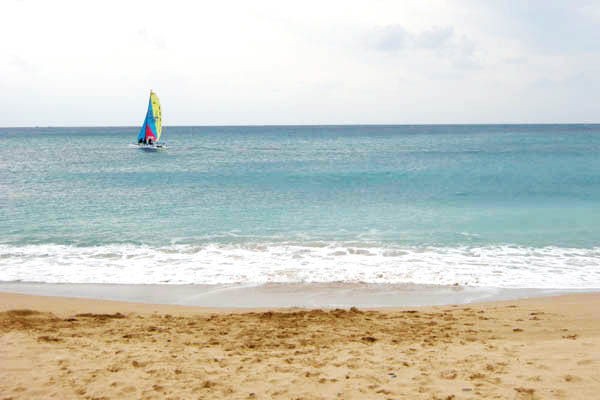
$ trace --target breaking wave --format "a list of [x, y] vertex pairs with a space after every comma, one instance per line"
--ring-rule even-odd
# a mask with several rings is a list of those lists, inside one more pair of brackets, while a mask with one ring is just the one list
[[18, 281], [62, 283], [175, 284], [214, 284], [343, 282], [388, 283], [393, 284], [404, 283], [485, 287], [518, 288], [589, 289], [600, 288], [600, 248], [522, 247], [506, 245], [474, 247], [409, 247], [378, 245], [372, 243], [305, 241], [284, 243], [263, 242], [230, 244], [177, 244], [161, 247], [119, 244], [90, 247], [82, 247], [50, 244], [17, 246], [0, 244], [0, 281]]

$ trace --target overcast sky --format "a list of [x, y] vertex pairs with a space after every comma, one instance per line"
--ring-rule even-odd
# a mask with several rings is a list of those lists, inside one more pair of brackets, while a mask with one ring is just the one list
[[247, 1], [1, 0], [0, 47], [0, 126], [73, 126], [140, 125], [144, 117], [150, 88], [160, 96], [165, 125], [363, 124], [600, 122], [600, 1], [503, 1], [499, 0], [445, 1], [425, 0], [313, 1]]

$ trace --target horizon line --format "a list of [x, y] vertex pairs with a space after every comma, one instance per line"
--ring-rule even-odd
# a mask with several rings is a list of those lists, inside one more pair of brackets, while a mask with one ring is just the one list
[[[335, 124], [233, 124], [195, 125], [190, 125], [186, 124], [178, 125], [163, 125], [163, 128], [174, 127], [312, 127], [327, 126], [331, 127], [354, 126], [485, 126], [496, 125], [494, 126], [519, 125], [600, 125], [600, 122], [542, 122], [502, 123], [497, 122], [493, 123], [390, 123], [357, 123]], [[141, 125], [29, 125], [31, 126], [23, 125], [19, 126], [0, 126], [0, 129], [36, 129], [59, 128], [139, 128]]]

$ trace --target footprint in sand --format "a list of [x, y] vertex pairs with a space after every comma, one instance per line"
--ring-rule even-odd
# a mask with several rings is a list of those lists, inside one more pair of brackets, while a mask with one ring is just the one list
[[120, 391], [123, 393], [131, 393], [136, 391], [137, 389], [133, 386], [127, 386]]
[[470, 381], [471, 380], [483, 379], [487, 376], [485, 374], [479, 373], [475, 373], [469, 376]]
[[514, 389], [517, 393], [519, 399], [522, 399], [533, 400], [535, 391], [534, 389], [528, 388], [519, 387]]
[[446, 370], [448, 371], [443, 371], [440, 373], [440, 377], [443, 379], [452, 380], [456, 378], [457, 376], [457, 372], [454, 370]]

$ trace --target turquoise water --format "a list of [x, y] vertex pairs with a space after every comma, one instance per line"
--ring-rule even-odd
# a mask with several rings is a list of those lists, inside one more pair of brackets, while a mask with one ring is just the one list
[[147, 153], [132, 147], [139, 128], [0, 128], [0, 280], [138, 283], [233, 283], [331, 281], [403, 282], [521, 287], [600, 287], [600, 125], [472, 125], [466, 126], [298, 126], [240, 127], [165, 127], [163, 139], [170, 147], [167, 152]]

